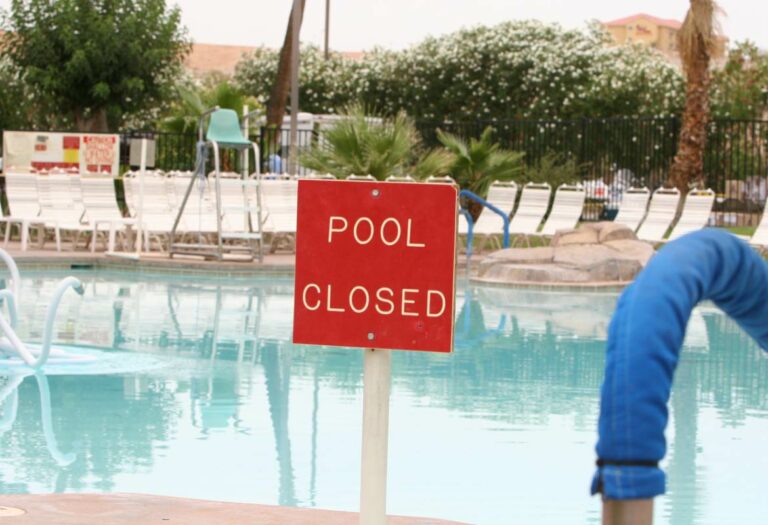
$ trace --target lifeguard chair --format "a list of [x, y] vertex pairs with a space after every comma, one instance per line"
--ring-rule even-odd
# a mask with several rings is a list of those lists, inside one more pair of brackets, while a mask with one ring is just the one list
[[[223, 260], [226, 254], [236, 254], [250, 256], [250, 261], [255, 257], [262, 262], [262, 233], [259, 150], [257, 145], [243, 136], [236, 111], [216, 107], [206, 112], [200, 117], [195, 171], [190, 180], [176, 217], [170, 236], [170, 258], [177, 254], [202, 256], [207, 259]], [[215, 193], [215, 233], [211, 227], [205, 233], [198, 227], [197, 242], [176, 242], [183, 232], [189, 235], [191, 228], [182, 226], [184, 213], [196, 182], [199, 186], [198, 226], [203, 222], [203, 209], [202, 202], [206, 187], [210, 188], [210, 177], [206, 178], [206, 166], [210, 149], [214, 155], [213, 189]], [[239, 153], [243, 170], [240, 178], [221, 181], [221, 149], [234, 149]], [[255, 172], [252, 178], [247, 172], [246, 158], [251, 148], [254, 152], [256, 161]], [[222, 182], [228, 185], [227, 195], [231, 196], [234, 192], [242, 196], [242, 204], [236, 204], [230, 199], [222, 200]], [[207, 131], [203, 140], [204, 120], [210, 115]], [[233, 225], [242, 224], [242, 228]]]

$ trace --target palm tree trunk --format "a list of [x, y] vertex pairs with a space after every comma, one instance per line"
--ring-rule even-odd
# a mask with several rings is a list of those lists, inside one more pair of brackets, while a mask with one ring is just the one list
[[[267, 128], [270, 130], [279, 130], [275, 134], [271, 132], [267, 142], [269, 150], [268, 153], [273, 153], [275, 147], [279, 140], [279, 132], [285, 112], [289, 93], [291, 74], [290, 68], [291, 64], [293, 33], [293, 10], [291, 10], [287, 26], [284, 42], [280, 52], [276, 78], [271, 90], [270, 96], [267, 108]], [[301, 0], [302, 6], [302, 22], [306, 0]]]
[[683, 195], [687, 193], [690, 182], [703, 180], [703, 167], [707, 133], [707, 125], [710, 117], [709, 98], [709, 88], [710, 80], [709, 67], [717, 36], [717, 24], [716, 17], [719, 9], [714, 0], [690, 0], [690, 6], [684, 22], [678, 34], [678, 47], [686, 77], [686, 99], [678, 145], [678, 149], [670, 170], [669, 182], [680, 190]]
[[710, 114], [708, 89], [710, 81], [709, 66], [709, 55], [698, 57], [687, 72], [686, 99], [678, 145], [678, 149], [670, 171], [670, 183], [676, 187], [684, 194], [688, 191], [690, 182], [703, 179], [703, 166], [707, 135], [707, 126]]
[[106, 110], [102, 108], [95, 111], [88, 117], [84, 116], [82, 111], [76, 112], [74, 118], [77, 131], [99, 133], [105, 133], [109, 132], [109, 128]]

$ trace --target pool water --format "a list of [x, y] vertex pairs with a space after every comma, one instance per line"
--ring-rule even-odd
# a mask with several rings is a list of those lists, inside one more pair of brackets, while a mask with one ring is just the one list
[[[113, 369], [20, 378], [0, 371], [0, 493], [127, 492], [356, 511], [358, 504], [362, 402], [362, 354], [355, 349], [300, 347], [291, 345], [292, 277], [267, 275], [245, 278], [74, 271], [23, 274], [20, 332], [27, 341], [39, 340], [46, 306], [58, 279], [72, 272], [85, 282], [85, 296], [66, 295], [59, 313], [55, 341], [109, 352]], [[456, 349], [452, 355], [394, 352], [390, 429], [388, 513], [429, 516], [482, 524], [557, 524], [600, 523], [600, 501], [587, 495], [595, 457], [596, 424], [607, 327], [617, 293], [565, 293], [459, 285], [457, 300]], [[768, 480], [768, 455], [763, 451], [768, 429], [768, 360], [738, 328], [710, 304], [694, 311], [670, 404], [669, 451], [662, 465], [668, 474], [668, 494], [656, 500], [656, 524], [693, 525], [760, 522], [768, 510], [763, 488]]]

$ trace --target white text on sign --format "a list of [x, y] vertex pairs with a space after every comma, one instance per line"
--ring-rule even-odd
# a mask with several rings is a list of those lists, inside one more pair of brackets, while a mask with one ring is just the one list
[[377, 227], [369, 217], [360, 217], [353, 222], [350, 233], [350, 223], [347, 218], [339, 216], [330, 216], [328, 230], [328, 244], [332, 243], [335, 234], [351, 234], [356, 242], [361, 245], [367, 245], [378, 235], [382, 243], [388, 246], [393, 246], [404, 239], [407, 247], [418, 248], [424, 248], [426, 244], [412, 241], [412, 219], [406, 219], [405, 235], [399, 220], [393, 217], [386, 218]]
[[324, 290], [317, 283], [309, 283], [303, 287], [301, 298], [303, 305], [308, 311], [326, 310], [324, 311], [341, 313], [349, 311], [359, 314], [372, 310], [381, 315], [388, 315], [397, 314], [407, 317], [418, 317], [423, 315], [427, 317], [439, 317], [446, 311], [446, 296], [438, 290], [424, 290], [404, 288], [397, 292], [389, 287], [381, 287], [372, 292], [363, 286], [355, 286], [339, 297], [334, 297], [334, 288], [329, 283]]

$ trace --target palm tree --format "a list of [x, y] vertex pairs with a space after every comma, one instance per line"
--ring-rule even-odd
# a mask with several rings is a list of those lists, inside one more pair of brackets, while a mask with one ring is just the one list
[[690, 7], [683, 24], [678, 34], [678, 46], [686, 79], [686, 98], [677, 152], [670, 170], [670, 183], [675, 186], [684, 194], [688, 191], [690, 182], [703, 178], [703, 163], [710, 112], [709, 103], [710, 61], [717, 42], [718, 31], [717, 16], [719, 8], [713, 0], [690, 0]]
[[410, 175], [420, 179], [432, 175], [438, 176], [446, 174], [451, 160], [444, 151], [435, 150], [419, 155], [422, 148], [420, 136], [413, 121], [403, 111], [391, 118], [371, 117], [362, 106], [354, 105], [346, 109], [344, 117], [323, 134], [323, 144], [313, 148], [301, 158], [302, 165], [319, 173], [329, 173], [339, 178], [345, 178], [351, 175], [371, 175], [378, 180], [384, 180], [388, 177]]
[[[280, 51], [277, 73], [274, 84], [273, 83], [267, 107], [267, 127], [279, 129], [282, 125], [283, 117], [285, 113], [287, 100], [290, 88], [291, 72], [291, 58], [293, 49], [293, 18], [293, 8], [290, 13], [283, 45]], [[300, 31], [306, 0], [301, 0], [301, 17], [299, 27], [295, 30]]]
[[[522, 172], [524, 153], [504, 150], [497, 144], [492, 142], [493, 128], [486, 127], [479, 139], [470, 139], [468, 143], [463, 139], [457, 136], [438, 129], [437, 134], [438, 139], [451, 155], [450, 175], [462, 189], [466, 189], [481, 197], [486, 198], [491, 182], [511, 180]], [[475, 222], [483, 209], [482, 205], [474, 201], [470, 200], [467, 205], [469, 211]]]

